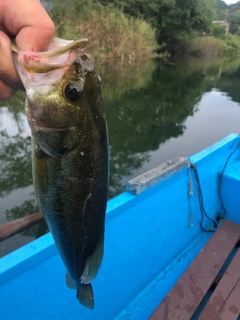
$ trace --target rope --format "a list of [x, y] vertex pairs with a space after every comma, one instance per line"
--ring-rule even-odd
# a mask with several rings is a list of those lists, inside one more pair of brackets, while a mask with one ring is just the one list
[[[193, 196], [193, 184], [191, 170], [193, 171], [194, 176], [197, 183], [198, 193], [198, 199], [200, 208], [201, 216], [200, 227], [202, 231], [207, 232], [214, 232], [216, 229], [220, 220], [224, 219], [227, 215], [227, 211], [224, 205], [223, 199], [221, 195], [221, 188], [222, 178], [226, 168], [232, 156], [240, 146], [240, 144], [237, 144], [233, 151], [229, 154], [221, 172], [219, 175], [218, 184], [218, 194], [224, 214], [219, 214], [221, 213], [217, 212], [218, 216], [217, 216], [216, 220], [210, 218], [205, 209], [204, 204], [202, 191], [199, 177], [196, 165], [192, 163], [187, 159], [187, 163], [189, 171], [189, 184], [188, 182], [189, 195], [188, 200], [189, 198], [189, 205], [190, 209], [189, 218], [189, 222], [191, 227], [193, 226], [192, 209], [191, 204], [190, 197]], [[213, 226], [212, 228], [206, 229], [203, 226], [204, 217], [205, 218], [212, 222]]]
[[[197, 183], [198, 191], [198, 199], [200, 208], [201, 216], [200, 227], [202, 231], [207, 232], [213, 232], [215, 231], [218, 224], [216, 221], [209, 217], [205, 210], [202, 192], [200, 181], [196, 165], [192, 163], [188, 160], [188, 166], [192, 171], [193, 169], [194, 176]], [[206, 229], [203, 227], [203, 223], [204, 217], [206, 218], [213, 223], [213, 227]], [[193, 194], [192, 189], [192, 182], [191, 173], [190, 176], [190, 180], [188, 186], [190, 190], [189, 192], [189, 196]], [[190, 204], [190, 216], [192, 211]]]
[[232, 151], [228, 157], [220, 174], [219, 173], [218, 186], [218, 194], [224, 214], [223, 215], [218, 212], [219, 217], [222, 219], [224, 219], [227, 215], [227, 211], [224, 205], [223, 199], [221, 194], [221, 190], [222, 178], [226, 168], [232, 156], [240, 146], [240, 144], [237, 144], [233, 151]]
[[193, 217], [192, 210], [191, 199], [190, 199], [193, 195], [193, 189], [192, 176], [191, 165], [189, 161], [187, 159], [187, 163], [189, 172], [189, 180], [188, 187], [189, 191], [188, 196], [189, 194], [188, 199], [190, 211], [188, 214], [189, 219], [189, 223], [190, 227], [193, 227]]

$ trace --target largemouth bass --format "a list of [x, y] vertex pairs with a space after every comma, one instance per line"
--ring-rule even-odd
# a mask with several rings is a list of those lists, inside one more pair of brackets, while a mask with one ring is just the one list
[[20, 77], [26, 90], [25, 110], [32, 135], [32, 155], [34, 187], [39, 206], [46, 220], [67, 271], [66, 281], [68, 286], [77, 290], [77, 298], [84, 306], [93, 309], [94, 305], [92, 288], [90, 283], [96, 276], [102, 261], [104, 234], [104, 225], [107, 197], [108, 175], [108, 143], [107, 128], [101, 95], [101, 80], [95, 70], [89, 55], [85, 53], [84, 49], [87, 44], [87, 38], [73, 42], [55, 38], [48, 51], [43, 53], [33, 53], [21, 52], [13, 45], [13, 58]]

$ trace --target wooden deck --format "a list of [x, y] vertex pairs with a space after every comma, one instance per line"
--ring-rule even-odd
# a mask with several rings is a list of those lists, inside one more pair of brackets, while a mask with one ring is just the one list
[[240, 252], [239, 248], [240, 238], [240, 225], [234, 223], [226, 219], [213, 235], [189, 267], [155, 311], [150, 318], [150, 320], [221, 320], [240, 320]]

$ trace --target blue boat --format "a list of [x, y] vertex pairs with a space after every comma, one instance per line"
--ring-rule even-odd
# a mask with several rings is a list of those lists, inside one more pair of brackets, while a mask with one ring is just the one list
[[[240, 137], [236, 134], [231, 134], [219, 142], [188, 158], [175, 158], [129, 181], [126, 187], [126, 191], [108, 202], [106, 219], [105, 250], [103, 262], [99, 272], [93, 283], [95, 310], [89, 310], [80, 305], [75, 296], [75, 290], [70, 290], [65, 283], [65, 269], [53, 241], [51, 234], [47, 234], [2, 258], [0, 262], [0, 305], [1, 319], [30, 319], [98, 320], [129, 319], [139, 320], [148, 319], [204, 319], [202, 313], [211, 301], [211, 295], [215, 293], [214, 286], [222, 286], [229, 274], [226, 270], [234, 269], [234, 264], [239, 254], [240, 222]], [[228, 300], [232, 293], [239, 289], [240, 267], [238, 267], [238, 277], [223, 302], [218, 300], [219, 315], [230, 300]], [[228, 308], [238, 319], [240, 302]], [[184, 301], [184, 296], [191, 297]]]

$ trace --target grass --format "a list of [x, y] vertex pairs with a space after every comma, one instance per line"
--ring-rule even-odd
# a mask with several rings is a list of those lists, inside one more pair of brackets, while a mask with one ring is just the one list
[[88, 38], [90, 43], [88, 49], [94, 59], [104, 61], [108, 59], [133, 60], [147, 58], [153, 56], [153, 52], [157, 47], [156, 37], [156, 32], [149, 24], [142, 20], [133, 18], [126, 15], [117, 9], [109, 6], [103, 6], [93, 1], [87, 1], [83, 2], [72, 0], [65, 2], [58, 0], [51, 0], [52, 8], [50, 14], [55, 23], [58, 36], [67, 39], [75, 39], [83, 37]]
[[209, 57], [213, 57], [227, 55], [227, 56], [231, 55], [240, 54], [240, 37], [229, 33], [230, 34], [225, 34], [220, 37], [215, 37], [211, 35], [205, 36], [196, 36], [191, 39], [187, 44], [186, 49], [186, 54], [198, 57], [202, 57], [206, 56]]
[[212, 36], [197, 36], [199, 37], [195, 37], [188, 42], [187, 45], [186, 53], [190, 55], [199, 57], [206, 56], [210, 57], [211, 56], [220, 56], [224, 54], [226, 50], [226, 46], [224, 42], [223, 41]]

